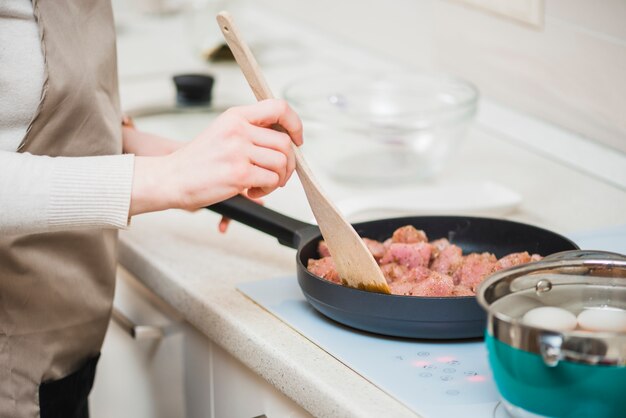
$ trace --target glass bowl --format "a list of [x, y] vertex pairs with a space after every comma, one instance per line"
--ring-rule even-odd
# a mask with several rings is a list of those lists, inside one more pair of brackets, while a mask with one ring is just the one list
[[339, 180], [386, 184], [390, 181], [409, 181], [433, 176], [443, 169], [448, 158], [458, 146], [475, 114], [478, 100], [478, 91], [471, 83], [448, 75], [411, 72], [407, 73], [373, 74], [334, 74], [305, 78], [291, 83], [283, 91], [284, 97], [301, 116], [304, 122], [306, 142], [305, 151], [317, 163], [323, 166], [334, 177]]

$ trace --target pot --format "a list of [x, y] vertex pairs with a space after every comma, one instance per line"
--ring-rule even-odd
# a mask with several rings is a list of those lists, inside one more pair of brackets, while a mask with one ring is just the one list
[[626, 309], [626, 256], [596, 251], [569, 251], [547, 257], [542, 261], [516, 267], [491, 275], [477, 289], [477, 300], [488, 313], [486, 340], [490, 364], [495, 381], [505, 406], [511, 415], [518, 417], [623, 417], [626, 413], [626, 329], [614, 331], [592, 331], [580, 329], [580, 315], [578, 328], [568, 331], [554, 330], [546, 321], [541, 327], [529, 325], [523, 316], [531, 309], [543, 306], [562, 308], [576, 315], [584, 310], [613, 308], [622, 315]]

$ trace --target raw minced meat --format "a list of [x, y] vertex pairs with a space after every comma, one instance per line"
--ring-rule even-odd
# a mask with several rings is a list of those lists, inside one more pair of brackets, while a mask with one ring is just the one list
[[419, 242], [417, 243], [392, 243], [387, 249], [379, 262], [381, 265], [391, 263], [396, 263], [404, 265], [410, 268], [421, 267], [427, 267], [429, 266], [432, 249], [431, 245], [426, 242]]
[[411, 243], [428, 242], [428, 238], [424, 231], [418, 230], [411, 225], [407, 225], [396, 229], [392, 235], [392, 242], [397, 243], [405, 243], [409, 244]]
[[[400, 295], [430, 297], [455, 297], [475, 295], [477, 286], [490, 274], [499, 270], [528, 262], [541, 260], [542, 256], [525, 252], [513, 253], [498, 259], [491, 253], [474, 253], [463, 255], [461, 248], [442, 238], [429, 242], [425, 232], [408, 225], [395, 230], [392, 237], [383, 242], [365, 238], [364, 242], [378, 263], [389, 285], [392, 294]], [[341, 283], [340, 279], [329, 251], [324, 241], [319, 241], [318, 250], [321, 259], [309, 259], [307, 268], [313, 274], [335, 283]]]
[[332, 282], [336, 283], [341, 284], [341, 281], [339, 275], [336, 270], [336, 267], [333, 260], [331, 256], [327, 256], [320, 259], [308, 259], [308, 270], [312, 272], [316, 275]]

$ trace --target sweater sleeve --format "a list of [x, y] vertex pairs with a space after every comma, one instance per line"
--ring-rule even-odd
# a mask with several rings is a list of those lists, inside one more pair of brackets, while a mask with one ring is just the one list
[[58, 157], [36, 156], [32, 154], [0, 151], [0, 234], [24, 234], [83, 228], [126, 228], [128, 224], [134, 165], [134, 156], [129, 154], [123, 155], [84, 157]]

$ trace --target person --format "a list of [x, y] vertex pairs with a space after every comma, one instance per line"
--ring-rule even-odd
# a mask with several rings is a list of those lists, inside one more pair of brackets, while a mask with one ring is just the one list
[[[302, 125], [297, 115], [284, 101], [270, 100], [227, 110], [194, 139], [184, 144], [138, 131], [128, 124], [122, 127], [117, 88], [115, 36], [109, 0], [69, 0], [58, 2], [34, 0], [3, 0], [0, 6], [0, 418], [53, 417], [73, 418], [88, 417], [87, 398], [93, 382], [97, 359], [109, 320], [115, 281], [117, 229], [126, 228], [134, 215], [171, 208], [196, 209], [245, 192], [251, 199], [260, 197], [287, 183], [295, 165], [291, 144], [302, 145]], [[270, 129], [275, 123], [285, 128], [286, 134]]]

